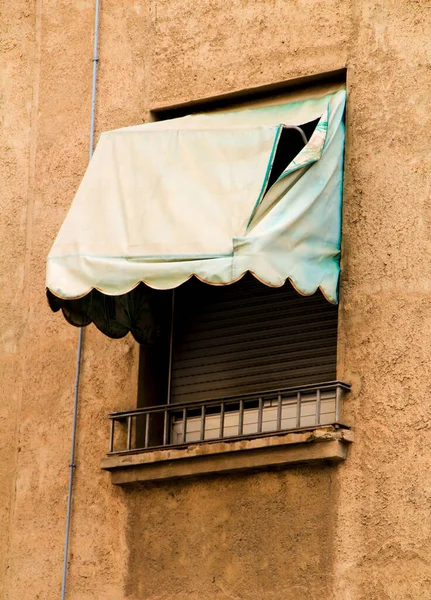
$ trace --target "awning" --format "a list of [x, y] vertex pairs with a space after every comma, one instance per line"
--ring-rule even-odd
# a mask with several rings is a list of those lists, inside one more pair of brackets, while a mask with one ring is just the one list
[[[202, 114], [115, 130], [102, 134], [90, 164], [48, 257], [47, 280], [48, 297], [53, 310], [62, 309], [69, 321], [76, 325], [86, 325], [104, 310], [103, 323], [95, 324], [104, 331], [108, 319], [112, 330], [108, 335], [119, 338], [131, 329], [127, 314], [138, 305], [145, 330], [151, 309], [141, 293], [149, 288], [163, 290], [175, 288], [194, 276], [211, 285], [225, 285], [237, 281], [248, 271], [267, 286], [282, 286], [288, 278], [300, 294], [311, 295], [319, 288], [330, 302], [337, 302], [340, 246], [345, 94], [343, 90], [318, 99], [226, 113]], [[270, 180], [275, 158], [280, 162], [280, 144], [286, 128], [314, 122], [313, 133], [299, 153], [286, 163], [275, 181]], [[120, 309], [127, 315], [122, 321], [110, 317]]]

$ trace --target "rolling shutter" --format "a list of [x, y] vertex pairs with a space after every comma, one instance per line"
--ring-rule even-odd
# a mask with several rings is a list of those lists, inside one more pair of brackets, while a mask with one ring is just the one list
[[266, 287], [249, 274], [233, 285], [216, 287], [203, 284], [194, 278], [176, 290], [175, 295], [171, 397], [171, 402], [182, 402], [220, 398], [334, 380], [336, 376], [337, 306], [330, 304], [319, 291], [312, 296], [300, 296], [288, 282], [281, 288]]

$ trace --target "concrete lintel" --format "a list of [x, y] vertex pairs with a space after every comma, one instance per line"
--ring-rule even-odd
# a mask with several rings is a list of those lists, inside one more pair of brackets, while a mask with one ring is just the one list
[[228, 92], [217, 94], [209, 97], [186, 101], [174, 104], [170, 103], [154, 107], [150, 111], [155, 120], [164, 120], [184, 116], [192, 112], [193, 113], [218, 109], [234, 105], [239, 102], [254, 100], [262, 100], [282, 94], [290, 93], [298, 89], [334, 83], [345, 83], [347, 72], [346, 64], [339, 64], [332, 71], [320, 73], [315, 73], [291, 79], [262, 85], [255, 87], [232, 90]]
[[348, 430], [338, 430], [332, 427], [326, 427], [308, 431], [235, 442], [219, 442], [190, 446], [186, 448], [161, 450], [124, 455], [111, 455], [103, 460], [101, 467], [111, 472], [112, 483], [118, 485], [158, 481], [232, 472], [273, 468], [284, 468], [301, 464], [309, 464], [321, 462], [337, 463], [345, 459], [347, 454], [347, 446], [353, 441], [352, 432]]

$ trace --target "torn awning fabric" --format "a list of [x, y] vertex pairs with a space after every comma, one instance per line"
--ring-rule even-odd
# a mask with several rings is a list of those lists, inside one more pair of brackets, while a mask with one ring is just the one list
[[[337, 302], [340, 249], [345, 90], [319, 98], [292, 103], [226, 113], [202, 114], [104, 132], [47, 260], [47, 293], [52, 310], [62, 309], [68, 321], [80, 327], [93, 322], [110, 337], [122, 337], [130, 330], [141, 343], [150, 339], [155, 326], [151, 321], [151, 290], [174, 289], [193, 276], [211, 285], [226, 285], [237, 281], [248, 271], [267, 286], [282, 286], [288, 278], [300, 294], [311, 295], [319, 288], [330, 302]], [[308, 141], [267, 190], [272, 166], [283, 128], [313, 121], [318, 123]]]

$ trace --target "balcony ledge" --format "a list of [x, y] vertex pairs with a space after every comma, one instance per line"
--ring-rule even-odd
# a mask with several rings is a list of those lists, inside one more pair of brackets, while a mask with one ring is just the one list
[[353, 440], [352, 430], [339, 428], [335, 426], [322, 426], [317, 428], [239, 441], [208, 442], [181, 448], [138, 452], [131, 454], [109, 455], [102, 461], [101, 468], [111, 472], [111, 480], [113, 484], [123, 486], [138, 483], [152, 482], [194, 477], [200, 477], [205, 475], [259, 470], [319, 463], [337, 463], [346, 459], [348, 446]]

